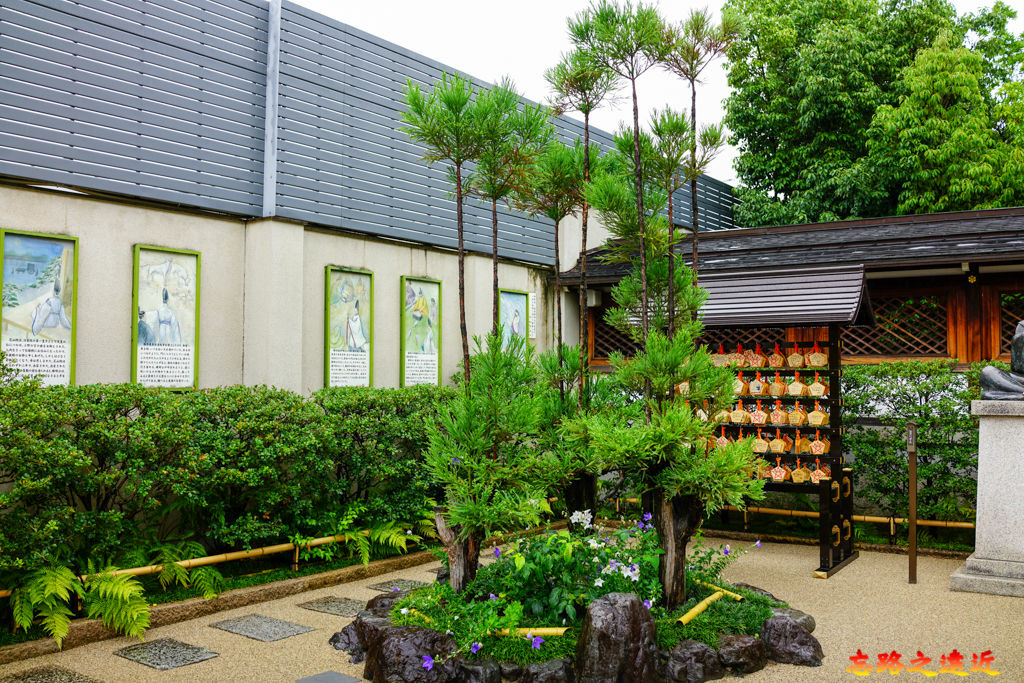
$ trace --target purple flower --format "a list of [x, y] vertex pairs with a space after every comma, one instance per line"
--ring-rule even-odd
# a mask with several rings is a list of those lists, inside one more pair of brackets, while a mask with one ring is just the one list
[[473, 643], [470, 649], [471, 653], [475, 654], [476, 653], [482, 648], [482, 644], [478, 642], [474, 642], [476, 643]]
[[460, 463], [460, 459], [456, 457], [453, 457], [452, 459], [452, 463], [453, 465], [457, 465]]
[[647, 599], [646, 599], [642, 601], [644, 605], [647, 609], [651, 609], [652, 605], [651, 601]]
[[489, 596], [489, 600], [497, 600], [498, 598], [499, 597], [492, 593], [490, 593]]
[[729, 555], [731, 550], [729, 545], [727, 543], [722, 550], [722, 554], [725, 555]]
[[500, 559], [501, 555], [501, 551], [499, 546], [494, 548], [494, 553], [496, 558]]
[[760, 548], [761, 546], [761, 542], [762, 541], [758, 540], [754, 543], [755, 547]]
[[433, 658], [429, 655], [422, 656], [424, 662], [422, 665], [423, 668], [429, 671], [433, 668], [434, 662]]
[[396, 592], [400, 590], [398, 587], [396, 587], [392, 589], [392, 592]]
[[537, 649], [539, 650], [542, 643], [545, 642], [544, 639], [539, 636], [534, 636], [531, 641], [531, 645], [533, 649]]
[[653, 516], [650, 512], [648, 512], [643, 515], [643, 521], [646, 522], [650, 522]]

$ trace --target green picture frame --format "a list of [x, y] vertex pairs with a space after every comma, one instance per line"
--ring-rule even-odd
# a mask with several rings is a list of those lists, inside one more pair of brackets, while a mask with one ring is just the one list
[[[176, 390], [189, 390], [198, 388], [200, 340], [201, 257], [200, 251], [170, 248], [136, 243], [133, 248], [131, 351], [130, 382]], [[191, 346], [191, 381], [186, 383], [179, 381], [158, 381], [162, 378], [173, 377], [173, 372], [157, 369], [154, 364], [161, 360], [179, 372], [186, 363], [184, 347]], [[191, 312], [192, 331], [190, 335], [186, 326], [184, 332], [178, 316], [187, 306], [187, 298], [192, 299]], [[165, 263], [157, 265], [143, 262], [144, 251], [166, 256]], [[161, 290], [159, 306], [153, 299], [153, 291], [156, 287]], [[194, 276], [186, 264], [189, 258], [194, 258]], [[172, 295], [178, 301], [173, 309], [169, 306]], [[140, 360], [147, 368], [140, 378]], [[145, 339], [140, 340], [144, 322], [146, 326]], [[152, 310], [144, 311], [143, 305], [153, 306]], [[144, 347], [146, 352], [140, 354], [140, 347]], [[191, 339], [191, 344], [186, 344], [185, 339]]]
[[[424, 371], [429, 372], [429, 361], [425, 356], [435, 356], [436, 370], [436, 379], [433, 384], [440, 386], [442, 376], [442, 346], [443, 330], [442, 281], [435, 279], [410, 276], [400, 276], [400, 337], [399, 382], [401, 387], [427, 383]], [[414, 376], [410, 384], [410, 374]], [[411, 368], [416, 373], [410, 373]], [[414, 348], [418, 343], [419, 349]]]
[[[324, 280], [324, 386], [373, 386], [373, 377], [375, 342], [375, 334], [374, 330], [376, 318], [375, 304], [374, 275], [372, 271], [353, 269], [340, 266], [329, 265], [325, 267]], [[358, 322], [354, 323], [350, 312], [342, 328], [341, 321], [332, 319], [333, 287], [335, 283], [331, 280], [335, 274], [353, 276], [357, 278], [368, 278], [368, 285], [365, 289], [369, 308], [369, 326], [366, 325], [366, 317], [358, 304], [362, 299], [358, 296], [359, 283], [349, 283], [355, 297], [355, 315]], [[365, 342], [367, 367], [366, 373], [367, 377], [366, 383], [332, 383], [332, 376], [338, 378], [340, 374], [332, 374], [332, 358], [334, 350], [351, 353], [354, 349], [341, 349], [337, 337], [344, 334], [345, 343], [352, 341], [354, 346], [361, 346], [360, 341]], [[351, 327], [355, 324], [362, 328], [354, 333], [358, 338], [352, 339]], [[339, 297], [343, 296], [345, 284], [340, 282], [342, 289], [339, 293]]]
[[[8, 332], [12, 328], [21, 328], [34, 337], [41, 336], [41, 329], [36, 327], [36, 316], [40, 315], [40, 308], [48, 304], [50, 298], [56, 298], [60, 303], [60, 311], [47, 310], [60, 322], [59, 326], [68, 329], [68, 356], [66, 373], [62, 372], [58, 377], [66, 376], [66, 381], [50, 381], [54, 375], [39, 373], [44, 384], [57, 384], [74, 386], [76, 379], [78, 265], [79, 243], [78, 237], [60, 234], [0, 228], [0, 290], [3, 294], [0, 309], [0, 349], [13, 356], [17, 355], [10, 343], [16, 338]], [[62, 256], [62, 264], [66, 259], [71, 261], [71, 277], [58, 278], [61, 271], [58, 264], [58, 277], [54, 279], [53, 296], [34, 307], [31, 323], [27, 326], [7, 317], [11, 313], [6, 309], [16, 309], [20, 306], [8, 306], [12, 302], [16, 302], [19, 287], [12, 286], [14, 278], [9, 276], [6, 291], [4, 280], [5, 273], [9, 265], [7, 256], [8, 248], [7, 239], [12, 236], [37, 241], [62, 242], [71, 244], [70, 260]], [[66, 312], [66, 299], [71, 303], [70, 316]], [[71, 290], [70, 296], [65, 292], [69, 282]], [[58, 296], [60, 290], [64, 292], [64, 297]], [[17, 358], [12, 359], [16, 365]], [[47, 263], [46, 271], [50, 269]]]
[[529, 292], [522, 290], [500, 288], [499, 293], [499, 323], [501, 324], [503, 341], [508, 339], [513, 333], [528, 340], [529, 326]]

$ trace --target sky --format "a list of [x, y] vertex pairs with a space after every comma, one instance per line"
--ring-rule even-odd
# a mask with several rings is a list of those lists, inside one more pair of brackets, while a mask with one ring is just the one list
[[[508, 75], [524, 95], [535, 102], [547, 102], [551, 92], [542, 74], [555, 64], [572, 48], [566, 32], [566, 20], [587, 8], [590, 0], [519, 0], [512, 2], [485, 0], [295, 0], [299, 4], [438, 61], [487, 82], [494, 83]], [[689, 111], [689, 83], [658, 68], [643, 75], [638, 82], [638, 100], [642, 126], [653, 109], [668, 106]], [[698, 87], [698, 123], [717, 122], [724, 116], [723, 101], [729, 94], [723, 60], [717, 60], [706, 69], [703, 81]], [[591, 114], [592, 125], [612, 133], [631, 120], [631, 102], [625, 90], [616, 106], [605, 106]], [[692, 8], [706, 7], [717, 17], [725, 0], [709, 0], [704, 3], [654, 2], [665, 18], [672, 22], [682, 21]], [[734, 185], [738, 183], [732, 165], [736, 152], [732, 147], [725, 149], [707, 170], [710, 176]], [[974, 10], [983, 4], [976, 0], [952, 0], [960, 14]], [[1024, 31], [1024, 21], [1017, 17], [1015, 31]]]

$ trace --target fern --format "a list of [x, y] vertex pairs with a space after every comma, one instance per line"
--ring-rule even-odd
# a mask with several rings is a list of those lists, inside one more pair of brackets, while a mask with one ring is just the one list
[[162, 570], [158, 576], [159, 581], [164, 590], [175, 584], [185, 588], [190, 587], [191, 583], [188, 570], [177, 563], [183, 560], [204, 555], [206, 550], [202, 545], [194, 541], [182, 541], [176, 543], [170, 542], [157, 545], [152, 550], [151, 564], [162, 565]]
[[211, 566], [202, 566], [193, 569], [190, 574], [190, 578], [193, 586], [201, 592], [202, 596], [206, 599], [211, 599], [216, 597], [222, 591], [224, 582], [223, 576], [218, 570]]
[[12, 616], [16, 627], [28, 630], [32, 625], [34, 618], [34, 607], [26, 588], [17, 588], [12, 592], [11, 601]]
[[117, 568], [109, 567], [101, 573], [92, 575], [87, 581], [84, 601], [88, 618], [100, 618], [105, 626], [128, 636], [140, 638], [149, 626], [149, 617], [150, 607], [144, 597], [144, 590], [140, 582], [133, 576], [126, 574], [114, 574]]
[[18, 589], [12, 598], [12, 609], [16, 625], [25, 629], [29, 628], [37, 615], [41, 620], [41, 624], [46, 632], [61, 646], [69, 631], [71, 617], [73, 613], [69, 606], [72, 596], [81, 597], [83, 590], [77, 576], [67, 567], [56, 566], [38, 569], [31, 574], [26, 585]]

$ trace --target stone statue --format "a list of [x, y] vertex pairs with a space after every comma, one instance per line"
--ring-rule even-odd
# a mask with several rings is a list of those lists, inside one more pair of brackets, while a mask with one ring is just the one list
[[1017, 326], [1011, 344], [1011, 371], [1007, 372], [991, 366], [984, 367], [980, 375], [980, 380], [983, 400], [1011, 400], [1024, 401], [1024, 321], [1020, 321]]

